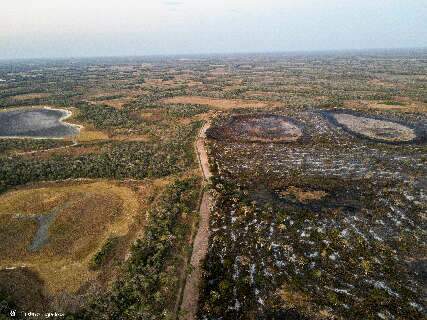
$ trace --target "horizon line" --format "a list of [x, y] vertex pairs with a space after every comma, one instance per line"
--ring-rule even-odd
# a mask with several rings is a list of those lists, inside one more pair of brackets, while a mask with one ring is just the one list
[[422, 51], [427, 50], [427, 46], [422, 46], [418, 47], [408, 47], [368, 48], [323, 49], [311, 49], [293, 50], [259, 51], [225, 52], [199, 53], [183, 53], [135, 54], [111, 55], [91, 55], [71, 56], [33, 57], [11, 58], [4, 58], [0, 57], [0, 62], [16, 61], [49, 60], [53, 61], [66, 60], [104, 59], [137, 58], [160, 58], [193, 57], [225, 56], [259, 55], [269, 55], [292, 54], [304, 54], [315, 53], [319, 54], [334, 53], [368, 52], [373, 51], [379, 52], [384, 51]]

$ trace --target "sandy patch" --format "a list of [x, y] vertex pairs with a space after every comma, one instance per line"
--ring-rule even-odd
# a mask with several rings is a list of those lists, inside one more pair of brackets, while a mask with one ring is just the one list
[[337, 122], [339, 124], [345, 127], [351, 131], [369, 138], [391, 142], [405, 142], [414, 140], [417, 136], [413, 129], [397, 123], [387, 121], [352, 115], [350, 114], [340, 113], [338, 114], [332, 114], [332, 116]]

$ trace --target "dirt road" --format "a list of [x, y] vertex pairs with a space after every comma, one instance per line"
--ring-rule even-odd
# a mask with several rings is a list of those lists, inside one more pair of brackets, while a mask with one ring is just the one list
[[[209, 221], [210, 209], [212, 201], [211, 197], [208, 192], [204, 192], [202, 198], [199, 211], [200, 213], [199, 227], [193, 243], [193, 248], [190, 263], [192, 272], [187, 277], [184, 289], [180, 312], [179, 320], [192, 320], [196, 319], [197, 306], [199, 297], [199, 291], [202, 273], [202, 263], [207, 253], [209, 236]], [[200, 131], [199, 135], [195, 144], [196, 151], [199, 163], [200, 169], [202, 171], [204, 179], [203, 186], [208, 182], [212, 175], [209, 167], [207, 150], [205, 144], [205, 134], [210, 125], [210, 121], [207, 121]]]
[[201, 129], [199, 133], [199, 135], [196, 142], [196, 150], [198, 158], [200, 168], [203, 174], [205, 184], [212, 176], [212, 174], [209, 167], [208, 156], [207, 151], [205, 145], [206, 131], [209, 129], [210, 125], [210, 121], [208, 120]]

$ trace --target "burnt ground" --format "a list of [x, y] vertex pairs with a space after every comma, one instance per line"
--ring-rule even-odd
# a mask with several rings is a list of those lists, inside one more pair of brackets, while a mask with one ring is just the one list
[[[422, 143], [396, 145], [383, 143], [355, 135], [333, 124], [319, 112], [312, 109], [292, 110], [286, 109], [276, 113], [304, 124], [304, 139], [288, 143], [252, 143], [218, 139], [211, 131], [210, 150], [215, 176], [213, 184], [217, 194], [217, 204], [211, 218], [211, 234], [208, 257], [205, 263], [205, 285], [199, 308], [199, 319], [235, 318], [240, 319], [297, 319], [306, 317], [312, 319], [420, 319], [426, 317], [426, 275], [423, 269], [425, 265], [426, 227], [425, 223], [427, 174], [426, 163], [427, 146]], [[387, 120], [424, 126], [426, 119], [425, 115], [374, 112], [362, 114], [367, 117], [380, 117]], [[230, 120], [228, 115], [215, 121], [219, 128]]]
[[210, 129], [209, 133], [210, 137], [223, 140], [227, 140], [253, 142], [286, 142], [298, 140], [302, 135], [302, 131], [298, 124], [291, 119], [277, 114], [259, 114], [255, 115], [251, 114], [245, 114], [241, 115], [235, 115], [229, 118], [220, 126]]

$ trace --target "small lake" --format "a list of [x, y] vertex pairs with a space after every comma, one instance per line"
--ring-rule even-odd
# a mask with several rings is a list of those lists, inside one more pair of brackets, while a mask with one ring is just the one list
[[32, 108], [30, 109], [16, 109], [4, 111], [0, 111], [0, 137], [21, 137], [44, 138], [62, 138], [70, 136], [74, 136], [78, 134], [79, 130], [78, 126], [62, 122], [63, 120], [72, 114], [69, 111], [60, 109], [40, 108]]

